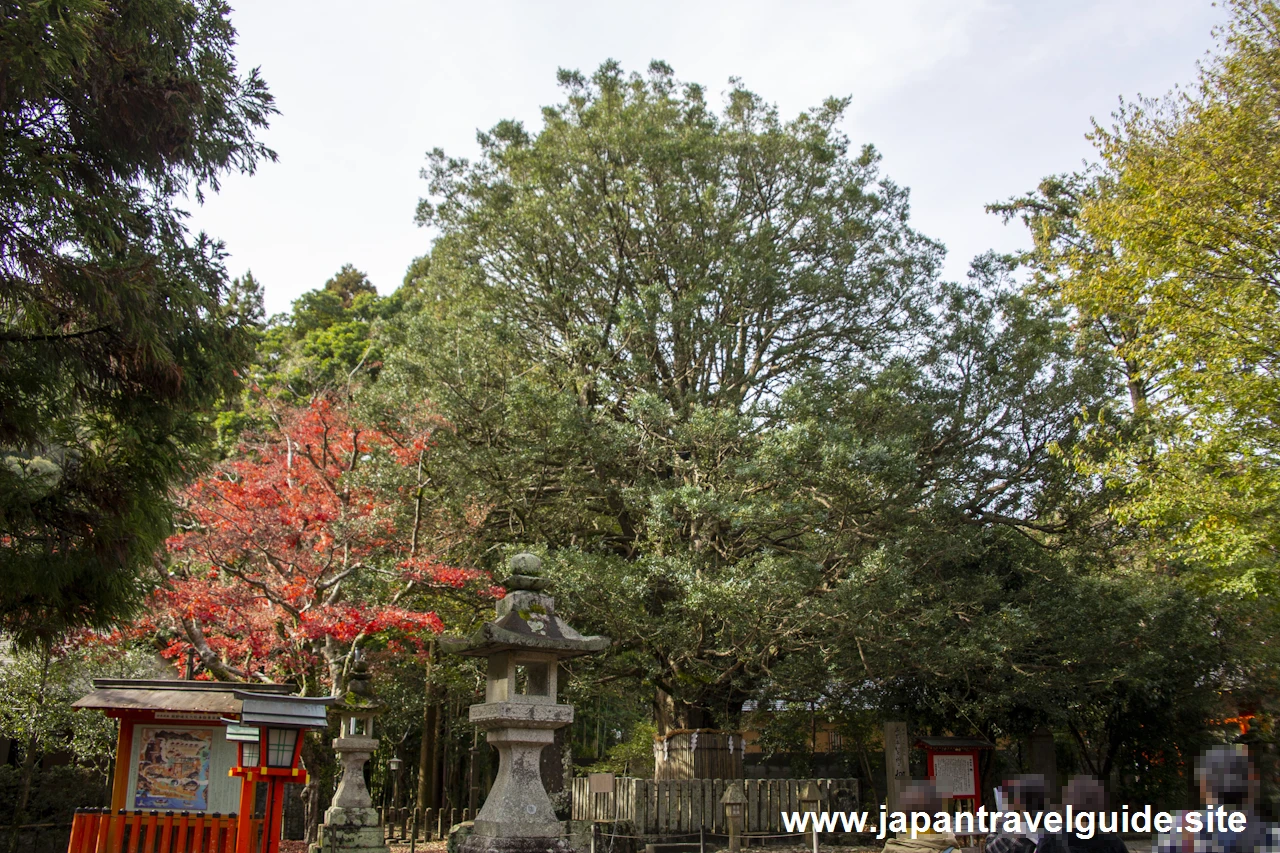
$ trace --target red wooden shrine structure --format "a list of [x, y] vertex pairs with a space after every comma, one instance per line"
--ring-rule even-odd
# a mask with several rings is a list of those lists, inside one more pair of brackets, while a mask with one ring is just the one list
[[[93, 692], [75, 703], [76, 708], [100, 710], [120, 721], [110, 808], [78, 810], [74, 817], [68, 853], [278, 853], [285, 783], [308, 781], [299, 764], [304, 730], [325, 727], [327, 699], [292, 696], [293, 685], [234, 685], [212, 682], [95, 679]], [[266, 785], [265, 807], [260, 815], [254, 813], [258, 785]]]

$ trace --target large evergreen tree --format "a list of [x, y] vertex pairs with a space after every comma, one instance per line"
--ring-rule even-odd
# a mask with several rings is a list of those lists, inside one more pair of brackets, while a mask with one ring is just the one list
[[563, 72], [566, 102], [547, 110], [537, 135], [507, 121], [482, 136], [483, 153], [475, 164], [431, 155], [431, 194], [419, 215], [440, 230], [426, 277], [419, 280], [379, 393], [429, 397], [451, 423], [428, 472], [441, 501], [488, 511], [471, 559], [492, 560], [506, 545], [537, 544], [554, 552], [561, 593], [585, 626], [617, 637], [621, 650], [607, 665], [656, 687], [659, 729], [734, 725], [741, 704], [787, 655], [820, 650], [823, 627], [814, 600], [827, 594], [887, 535], [925, 525], [1009, 525], [1035, 535], [1060, 535], [1067, 517], [1039, 483], [1063, 472], [1049, 451], [1054, 441], [1070, 442], [1073, 415], [1099, 388], [1092, 364], [1075, 358], [1061, 326], [1003, 288], [1000, 264], [985, 259], [971, 286], [942, 286], [935, 277], [942, 248], [910, 229], [906, 192], [880, 174], [874, 150], [853, 151], [838, 129], [845, 103], [836, 100], [787, 122], [756, 95], [736, 87], [718, 114], [695, 85], [682, 85], [659, 63], [643, 78], [606, 63], [591, 79]]
[[0, 3], [0, 382], [0, 626], [25, 637], [57, 633], [70, 625], [99, 625], [127, 612], [139, 598], [135, 569], [149, 560], [169, 529], [169, 490], [196, 465], [208, 436], [206, 414], [236, 383], [236, 368], [251, 358], [250, 327], [260, 312], [260, 297], [247, 292], [231, 298], [219, 243], [188, 234], [177, 200], [215, 188], [228, 170], [251, 171], [262, 158], [275, 156], [253, 137], [274, 109], [258, 73], [236, 71], [228, 6], [219, 0], [71, 0], [58, 3]]

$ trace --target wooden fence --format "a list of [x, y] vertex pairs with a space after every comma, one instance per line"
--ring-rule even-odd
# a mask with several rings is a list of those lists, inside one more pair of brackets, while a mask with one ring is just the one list
[[[697, 833], [701, 830], [718, 833], [727, 833], [723, 806], [719, 803], [730, 780], [718, 779], [667, 781], [617, 777], [613, 793], [590, 794], [588, 778], [573, 778], [572, 783], [572, 816], [574, 820], [609, 821], [628, 821], [640, 835], [655, 835]], [[858, 779], [775, 779], [775, 780], [741, 780], [747, 801], [745, 832], [782, 832], [782, 812], [801, 810], [799, 795], [809, 781], [816, 782], [822, 794], [822, 810], [855, 810], [859, 803]]]
[[[121, 810], [113, 814], [107, 809], [78, 809], [74, 815], [67, 853], [187, 853], [252, 853], [236, 850], [239, 821], [236, 814], [224, 816], [217, 814]], [[253, 847], [257, 848], [261, 829], [261, 820], [252, 820]]]
[[448, 840], [450, 828], [458, 823], [471, 820], [471, 809], [441, 808], [429, 808], [424, 811], [416, 808], [381, 809], [382, 824], [386, 841], [408, 841], [415, 838], [420, 841]]
[[62, 853], [66, 850], [69, 831], [72, 827], [72, 823], [35, 823], [5, 826], [0, 826], [0, 849], [7, 850], [13, 841], [13, 835], [17, 836], [16, 849], [29, 853]]
[[655, 779], [659, 781], [695, 781], [718, 778], [742, 778], [745, 740], [741, 734], [716, 730], [701, 729], [676, 731], [654, 742]]

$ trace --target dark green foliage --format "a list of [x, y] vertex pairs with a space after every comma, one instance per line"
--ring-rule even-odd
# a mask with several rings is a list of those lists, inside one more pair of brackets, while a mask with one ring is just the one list
[[[110, 780], [92, 769], [67, 765], [49, 767], [34, 774], [30, 801], [24, 817], [24, 823], [64, 823], [69, 826], [76, 808], [97, 808], [110, 804]], [[7, 824], [14, 814], [21, 783], [19, 768], [0, 764], [0, 814], [5, 816]]]
[[[259, 348], [258, 362], [253, 369], [253, 377], [260, 391], [294, 403], [305, 402], [327, 392], [350, 397], [357, 388], [376, 380], [383, 364], [383, 343], [375, 330], [401, 310], [408, 288], [384, 298], [379, 295], [364, 273], [347, 264], [321, 288], [307, 292], [295, 300], [291, 314], [273, 316]], [[406, 281], [414, 274], [412, 267]]]
[[238, 385], [235, 370], [251, 361], [254, 300], [229, 301], [220, 245], [188, 234], [174, 202], [184, 193], [215, 189], [226, 170], [251, 171], [261, 158], [275, 156], [253, 138], [274, 108], [258, 74], [237, 75], [232, 53], [234, 35], [226, 4], [215, 0], [74, 0], [62, 3], [4, 2], [0, 27], [0, 270], [0, 626], [21, 636], [56, 633], [72, 625], [100, 625], [127, 613], [137, 600], [136, 569], [149, 560], [169, 529], [168, 490], [197, 464], [209, 436], [205, 414]]

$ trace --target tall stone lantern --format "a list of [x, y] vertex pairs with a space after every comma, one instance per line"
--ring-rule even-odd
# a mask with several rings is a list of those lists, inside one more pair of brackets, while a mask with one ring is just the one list
[[488, 659], [485, 703], [470, 706], [470, 721], [485, 732], [488, 741], [499, 751], [499, 769], [491, 791], [475, 820], [473, 832], [463, 844], [462, 853], [536, 853], [569, 850], [540, 775], [540, 754], [554, 739], [554, 731], [573, 722], [573, 707], [557, 703], [557, 676], [560, 660], [603, 651], [610, 643], [609, 637], [584, 637], [556, 615], [554, 599], [544, 592], [548, 582], [540, 576], [541, 562], [534, 554], [519, 554], [510, 560], [511, 576], [502, 582], [509, 592], [496, 604], [496, 617], [466, 639], [442, 639], [444, 650], [461, 655]]
[[374, 737], [374, 720], [383, 709], [374, 696], [367, 664], [363, 659], [357, 659], [348, 682], [348, 691], [341, 701], [331, 707], [331, 711], [339, 715], [341, 724], [338, 738], [333, 740], [332, 745], [342, 766], [342, 775], [330, 807], [326, 810], [323, 823], [319, 829], [319, 841], [311, 847], [313, 853], [388, 853], [379, 814], [374, 807], [364, 779], [364, 766], [380, 742]]

